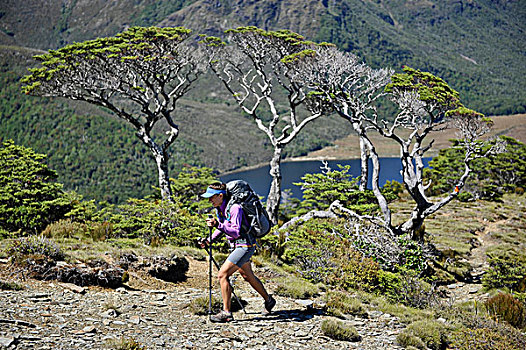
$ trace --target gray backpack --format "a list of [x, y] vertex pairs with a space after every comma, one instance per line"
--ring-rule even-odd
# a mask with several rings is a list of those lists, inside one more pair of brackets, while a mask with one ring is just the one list
[[226, 213], [229, 213], [230, 209], [233, 204], [239, 204], [243, 210], [249, 224], [249, 227], [242, 227], [243, 231], [252, 235], [257, 238], [260, 238], [270, 232], [271, 225], [268, 214], [255, 192], [251, 188], [248, 183], [242, 180], [233, 180], [226, 184], [228, 194], [230, 198], [226, 208]]

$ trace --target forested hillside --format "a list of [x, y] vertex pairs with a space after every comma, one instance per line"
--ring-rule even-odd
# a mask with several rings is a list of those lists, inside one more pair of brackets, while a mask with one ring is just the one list
[[[36, 66], [32, 56], [73, 42], [113, 35], [132, 25], [187, 26], [196, 32], [219, 35], [223, 30], [241, 25], [255, 25], [265, 29], [290, 29], [316, 41], [328, 41], [356, 54], [373, 67], [391, 66], [398, 71], [403, 64], [429, 71], [446, 79], [451, 86], [459, 91], [466, 105], [487, 114], [504, 114], [524, 112], [526, 103], [524, 75], [526, 68], [524, 29], [526, 7], [523, 1], [449, 1], [294, 1], [290, 0], [248, 1], [155, 1], [151, 0], [93, 1], [25, 1], [5, 0], [0, 5], [0, 97], [0, 140], [12, 138], [17, 143], [49, 155], [50, 166], [59, 172], [59, 181], [89, 198], [119, 202], [131, 196], [139, 197], [148, 194], [156, 183], [154, 164], [148, 151], [136, 138], [132, 130], [103, 110], [78, 103], [25, 96], [20, 91], [19, 80], [28, 67]], [[208, 166], [222, 171], [270, 160], [270, 150], [249, 119], [243, 117], [215, 77], [207, 74], [180, 104], [176, 119], [182, 131], [173, 148], [171, 167], [175, 172], [185, 163]], [[316, 121], [287, 151], [289, 156], [296, 156], [326, 145], [350, 132], [349, 127], [333, 117]], [[236, 137], [230, 136], [233, 126], [236, 130]]]

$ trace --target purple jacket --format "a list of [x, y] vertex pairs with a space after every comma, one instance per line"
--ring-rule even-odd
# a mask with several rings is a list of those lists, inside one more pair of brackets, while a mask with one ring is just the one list
[[225, 211], [227, 206], [227, 201], [224, 200], [219, 209], [217, 218], [219, 222], [217, 229], [212, 233], [212, 241], [224, 233], [232, 246], [245, 246], [253, 244], [252, 239], [245, 239], [245, 237], [241, 237], [242, 223], [244, 223], [248, 227], [247, 220], [241, 207], [239, 204], [233, 204], [230, 209], [229, 215], [225, 215]]

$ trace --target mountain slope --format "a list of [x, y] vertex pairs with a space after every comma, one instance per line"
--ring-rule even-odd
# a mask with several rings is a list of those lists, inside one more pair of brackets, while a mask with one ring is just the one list
[[[0, 93], [2, 104], [0, 111], [0, 140], [12, 138], [18, 143], [49, 155], [49, 164], [60, 173], [59, 181], [89, 197], [117, 202], [131, 196], [144, 196], [156, 184], [153, 163], [145, 147], [138, 143], [130, 128], [98, 108], [68, 101], [26, 97], [20, 93], [18, 81], [28, 67], [37, 66], [30, 56], [73, 42], [113, 35], [132, 25], [186, 26], [198, 32], [221, 36], [223, 30], [242, 25], [254, 25], [268, 30], [290, 29], [316, 41], [328, 41], [357, 54], [374, 67], [390, 66], [398, 70], [404, 64], [429, 71], [446, 79], [451, 86], [459, 91], [466, 105], [488, 114], [524, 113], [526, 102], [526, 50], [524, 37], [526, 1], [452, 0], [373, 1], [369, 0], [263, 0], [179, 0], [175, 1], [133, 0], [108, 1], [98, 0], [27, 1], [4, 0], [0, 4]], [[181, 126], [180, 136], [173, 148], [172, 170], [177, 171], [185, 163], [210, 166], [221, 171], [268, 161], [270, 153], [266, 140], [248, 119], [242, 118], [238, 109], [215, 77], [208, 75], [202, 79], [191, 93], [181, 102], [176, 119]], [[325, 118], [306, 129], [298, 140], [287, 149], [288, 155], [304, 155], [350, 133], [350, 128], [338, 119]], [[232, 127], [239, 131], [233, 138]]]

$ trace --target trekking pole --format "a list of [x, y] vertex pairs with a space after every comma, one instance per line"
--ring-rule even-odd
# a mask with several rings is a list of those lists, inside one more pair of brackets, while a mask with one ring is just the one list
[[209, 255], [209, 307], [208, 312], [210, 318], [212, 314], [212, 259], [213, 261], [212, 252], [212, 227], [209, 227]]
[[[234, 287], [229, 278], [228, 281], [228, 282], [232, 290], [232, 294], [241, 308], [246, 315], [247, 313], [245, 309], [244, 306], [241, 301], [237, 296], [235, 293]], [[219, 271], [220, 269], [220, 267], [216, 260], [211, 256], [211, 260]]]

